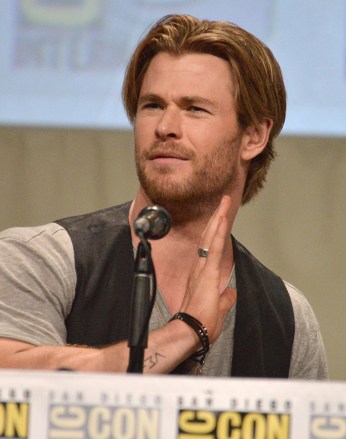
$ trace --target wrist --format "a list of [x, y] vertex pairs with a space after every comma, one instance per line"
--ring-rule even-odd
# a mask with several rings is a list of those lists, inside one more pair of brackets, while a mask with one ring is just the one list
[[196, 333], [191, 327], [181, 320], [178, 319], [170, 320], [168, 322], [166, 326], [170, 331], [173, 344], [179, 343], [184, 345], [186, 353], [185, 358], [187, 358], [198, 350], [200, 346], [200, 339]]
[[178, 320], [182, 322], [192, 329], [199, 340], [199, 348], [189, 357], [198, 363], [199, 363], [201, 367], [204, 363], [205, 359], [210, 347], [209, 340], [208, 332], [206, 327], [197, 319], [189, 314], [184, 312], [178, 312], [171, 318], [170, 322]]

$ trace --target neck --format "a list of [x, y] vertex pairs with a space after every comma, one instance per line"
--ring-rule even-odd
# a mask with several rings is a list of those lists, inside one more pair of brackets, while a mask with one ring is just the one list
[[[172, 227], [168, 235], [161, 239], [151, 241], [152, 253], [159, 288], [164, 296], [169, 309], [173, 312], [178, 310], [184, 296], [189, 275], [191, 268], [196, 260], [198, 249], [203, 232], [209, 220], [215, 209], [215, 206], [209, 206], [209, 209], [205, 208], [203, 215], [196, 215], [188, 221], [178, 222], [172, 218]], [[139, 213], [144, 207], [153, 204], [140, 189], [131, 207], [129, 217], [133, 243], [137, 246], [140, 240], [135, 234], [133, 228], [133, 224]], [[229, 239], [225, 246], [222, 266], [222, 282], [225, 282], [229, 275], [233, 262], [233, 254], [232, 250], [231, 239]], [[232, 226], [237, 211], [237, 207], [233, 207], [230, 213], [229, 221]]]
[[[202, 234], [209, 220], [217, 206], [208, 204], [204, 207], [203, 211], [186, 220], [182, 221], [177, 220], [173, 214], [172, 219], [172, 226], [170, 231], [167, 236], [161, 239], [151, 242], [153, 250], [153, 254], [164, 253], [168, 256], [173, 254], [176, 256], [173, 260], [178, 261], [178, 256], [182, 255], [182, 260], [186, 260], [187, 256], [195, 257], [201, 238]], [[133, 224], [139, 213], [145, 207], [154, 203], [150, 200], [141, 188], [137, 194], [135, 199], [132, 204], [129, 215], [129, 220], [131, 228], [132, 239], [134, 244], [138, 246], [139, 239], [135, 234], [133, 228]], [[232, 201], [232, 207], [229, 215], [230, 231], [231, 231], [235, 217], [240, 205], [240, 200], [233, 196]]]

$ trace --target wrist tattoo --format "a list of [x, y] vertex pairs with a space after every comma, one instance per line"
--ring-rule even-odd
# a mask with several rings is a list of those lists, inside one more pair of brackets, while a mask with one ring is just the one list
[[143, 368], [149, 367], [147, 368], [151, 369], [158, 364], [159, 360], [159, 357], [165, 358], [167, 357], [157, 352], [155, 352], [155, 353], [151, 355], [144, 359], [144, 363]]

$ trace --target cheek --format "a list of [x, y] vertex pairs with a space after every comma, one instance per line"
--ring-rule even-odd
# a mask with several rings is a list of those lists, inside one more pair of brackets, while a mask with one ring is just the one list
[[213, 120], [195, 121], [195, 123], [186, 123], [185, 128], [185, 132], [190, 141], [194, 144], [197, 149], [206, 154], [211, 153], [213, 149], [217, 148], [217, 147], [225, 142], [225, 139], [232, 139], [235, 133], [231, 129], [230, 124], [226, 123], [223, 121], [218, 120], [218, 118], [214, 118]]
[[218, 133], [211, 129], [207, 131], [200, 132], [191, 140], [195, 147], [198, 152], [204, 157], [212, 157], [219, 148], [223, 141], [221, 137], [217, 135]]
[[144, 144], [149, 140], [153, 138], [155, 131], [151, 123], [147, 120], [143, 120], [142, 118], [138, 118], [135, 123], [134, 128], [134, 130], [135, 140], [137, 144]]
[[212, 148], [216, 141], [215, 138], [215, 131], [210, 127], [203, 124], [190, 124], [190, 126], [186, 123], [184, 131], [184, 144], [192, 146], [194, 150], [204, 155], [209, 154]]

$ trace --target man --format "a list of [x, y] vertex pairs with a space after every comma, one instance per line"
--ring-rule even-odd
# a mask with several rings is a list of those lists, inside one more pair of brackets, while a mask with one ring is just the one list
[[134, 124], [136, 159], [140, 188], [132, 203], [34, 228], [11, 229], [2, 233], [0, 240], [2, 259], [0, 269], [0, 366], [10, 368], [32, 368], [110, 371], [126, 371], [129, 355], [126, 340], [128, 333], [133, 252], [140, 241], [133, 230], [133, 222], [144, 207], [156, 203], [170, 211], [173, 223], [170, 233], [162, 239], [152, 242], [152, 254], [157, 277], [158, 294], [151, 320], [148, 347], [145, 353], [144, 371], [155, 373], [202, 373], [208, 375], [252, 376], [321, 379], [327, 376], [325, 353], [317, 322], [309, 305], [301, 293], [261, 265], [230, 234], [239, 206], [251, 200], [263, 185], [270, 163], [274, 157], [273, 140], [279, 133], [284, 122], [286, 101], [285, 90], [280, 69], [270, 50], [251, 34], [229, 23], [198, 20], [190, 16], [171, 15], [157, 22], [138, 46], [130, 60], [123, 87], [124, 103], [130, 119]]

